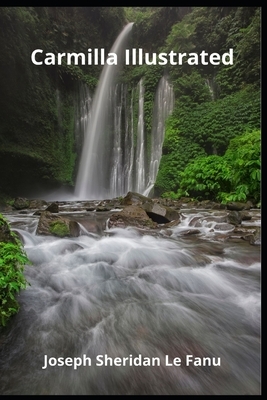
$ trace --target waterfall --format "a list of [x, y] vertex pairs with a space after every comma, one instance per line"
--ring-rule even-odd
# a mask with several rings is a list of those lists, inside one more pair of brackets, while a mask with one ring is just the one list
[[139, 97], [138, 108], [138, 118], [137, 137], [136, 160], [136, 186], [135, 191], [142, 194], [145, 189], [145, 180], [146, 176], [145, 171], [145, 144], [144, 139], [145, 141], [144, 134], [144, 88], [143, 77], [138, 84]]
[[160, 161], [162, 153], [162, 147], [164, 139], [165, 133], [165, 123], [166, 119], [173, 109], [174, 105], [174, 97], [173, 88], [164, 75], [160, 81], [157, 89], [154, 104], [152, 127], [151, 142], [151, 155], [149, 169], [149, 178], [148, 183], [146, 189], [143, 194], [148, 196], [150, 192], [154, 185], [157, 175]]
[[123, 95], [123, 85], [121, 88], [118, 83], [115, 88], [114, 95], [114, 103], [115, 107], [114, 118], [114, 136], [112, 156], [113, 164], [112, 162], [111, 177], [111, 192], [110, 197], [115, 197], [117, 192], [118, 193], [122, 192], [123, 178], [122, 170], [123, 166], [123, 161], [122, 156], [123, 158], [122, 129], [122, 117]]
[[114, 124], [114, 129], [112, 151], [112, 158], [110, 180], [110, 188], [109, 197], [112, 198], [124, 194], [133, 189], [133, 175], [134, 153], [134, 142], [133, 119], [133, 94], [128, 105], [128, 95], [127, 97], [128, 89], [126, 84], [117, 84], [113, 93], [112, 103], [114, 108], [113, 112]]
[[210, 78], [207, 78], [205, 81], [205, 83], [208, 87], [210, 94], [212, 100], [215, 101], [217, 96], [216, 95], [217, 89], [214, 77]]
[[118, 57], [118, 65], [111, 65], [105, 64], [100, 79], [93, 101], [91, 114], [92, 116], [85, 135], [83, 148], [76, 182], [75, 193], [76, 197], [82, 199], [100, 199], [105, 198], [109, 194], [108, 187], [110, 183], [107, 175], [110, 167], [107, 161], [107, 154], [111, 153], [105, 137], [105, 134], [108, 129], [109, 93], [122, 63], [121, 60], [128, 36], [132, 28], [133, 23], [128, 23], [117, 38], [111, 50], [112, 53], [116, 53]]
[[133, 177], [134, 155], [134, 136], [133, 113], [133, 98], [134, 92], [132, 89], [130, 105], [127, 108], [126, 96], [124, 97], [125, 119], [125, 160], [127, 160], [124, 165], [123, 174], [125, 178], [124, 187], [124, 192], [121, 193], [126, 193], [132, 189], [133, 185]]
[[[125, 195], [129, 191], [134, 191], [148, 196], [154, 185], [158, 171], [162, 152], [162, 148], [165, 132], [165, 123], [166, 119], [173, 109], [174, 97], [172, 86], [164, 75], [160, 80], [156, 91], [153, 110], [152, 129], [150, 133], [145, 131], [144, 99], [145, 89], [145, 79], [141, 78], [136, 87], [130, 91], [126, 84], [115, 82], [122, 63], [122, 54], [124, 50], [127, 38], [132, 28], [132, 24], [128, 24], [118, 37], [111, 50], [119, 56], [118, 65], [105, 65], [101, 75], [96, 92], [92, 101], [90, 94], [84, 85], [80, 90], [80, 98], [79, 102], [80, 112], [76, 124], [76, 136], [78, 143], [83, 142], [83, 149], [78, 149], [78, 154], [81, 154], [75, 189], [75, 197], [79, 199], [99, 199], [112, 198]], [[150, 142], [150, 159], [147, 160], [147, 146]], [[134, 124], [134, 107], [137, 111], [137, 124]]]
[[91, 112], [92, 98], [88, 86], [84, 84], [80, 84], [77, 91], [76, 108], [75, 112], [76, 116], [75, 129], [75, 134], [78, 151], [78, 154], [81, 154], [82, 148], [82, 141], [83, 143], [85, 133], [86, 133], [91, 116]]

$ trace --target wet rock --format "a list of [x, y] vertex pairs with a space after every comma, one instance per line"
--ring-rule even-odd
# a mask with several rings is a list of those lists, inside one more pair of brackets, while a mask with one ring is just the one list
[[209, 200], [202, 200], [197, 204], [197, 208], [210, 209], [226, 209], [226, 206], [220, 203], [217, 203], [213, 201]]
[[40, 216], [37, 228], [36, 235], [45, 235], [61, 237], [75, 237], [79, 236], [80, 229], [78, 223], [75, 221], [67, 219], [57, 215], [55, 215], [48, 211], [43, 211]]
[[261, 227], [256, 227], [253, 236], [249, 241], [251, 245], [261, 245]]
[[128, 226], [132, 226], [140, 228], [153, 228], [157, 227], [157, 223], [152, 221], [142, 207], [133, 205], [125, 207], [122, 211], [114, 213], [110, 217], [108, 223], [108, 228], [119, 227], [124, 228]]
[[16, 241], [14, 237], [12, 236], [10, 228], [8, 223], [5, 219], [0, 216], [0, 242], [9, 243], [7, 242], [15, 243]]
[[186, 229], [182, 231], [181, 230], [180, 235], [184, 236], [189, 235], [193, 235], [201, 233], [200, 230], [196, 229], [190, 229], [186, 230]]
[[100, 212], [110, 211], [113, 207], [112, 206], [100, 205], [96, 207], [95, 210], [95, 211]]
[[239, 202], [228, 202], [226, 206], [228, 210], [232, 210], [236, 211], [247, 210], [251, 208], [252, 207], [252, 203], [249, 201], [245, 203]]
[[59, 211], [59, 205], [55, 202], [52, 203], [44, 210], [52, 213], [58, 213]]
[[128, 192], [126, 196], [121, 200], [120, 204], [123, 205], [127, 206], [134, 205], [140, 205], [148, 202], [151, 203], [152, 203], [152, 199], [151, 199], [136, 192]]
[[29, 208], [30, 203], [29, 199], [20, 197], [16, 197], [18, 198], [15, 198], [14, 203], [13, 205], [15, 209], [19, 210]]
[[219, 223], [214, 226], [214, 230], [221, 231], [227, 231], [232, 230], [236, 227], [234, 225], [226, 223]]
[[247, 241], [252, 245], [261, 245], [261, 227], [250, 227], [252, 228], [246, 227], [236, 227], [234, 231], [231, 233], [230, 238], [238, 238]]
[[43, 206], [47, 206], [48, 203], [44, 200], [40, 199], [32, 199], [31, 201], [30, 199], [29, 208], [32, 209], [41, 209], [45, 207]]
[[252, 217], [249, 213], [248, 211], [240, 211], [239, 213], [241, 217], [242, 221], [247, 221], [252, 219]]
[[96, 207], [95, 206], [91, 206], [91, 207], [86, 208], [86, 212], [87, 211], [91, 212], [96, 210]]
[[170, 207], [169, 207], [155, 203], [149, 202], [142, 204], [141, 206], [152, 220], [158, 223], [166, 223], [175, 220], [180, 220], [180, 216], [179, 212]]
[[227, 223], [231, 224], [236, 226], [237, 225], [241, 224], [242, 220], [242, 218], [241, 214], [237, 211], [230, 211], [227, 216]]

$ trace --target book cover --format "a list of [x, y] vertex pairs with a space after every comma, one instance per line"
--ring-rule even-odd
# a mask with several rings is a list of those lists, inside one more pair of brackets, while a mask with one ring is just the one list
[[261, 219], [260, 47], [261, 8], [257, 7], [0, 7], [0, 172], [0, 395], [260, 395], [261, 391]]

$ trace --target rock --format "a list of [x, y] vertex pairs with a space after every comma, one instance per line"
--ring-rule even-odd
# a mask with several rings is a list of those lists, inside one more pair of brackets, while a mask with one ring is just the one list
[[46, 211], [53, 213], [58, 213], [59, 211], [59, 207], [57, 203], [54, 202], [50, 204], [45, 210]]
[[234, 225], [226, 223], [219, 223], [214, 226], [214, 230], [221, 231], [227, 231], [232, 230], [236, 227]]
[[251, 238], [249, 242], [250, 242], [251, 245], [261, 245], [261, 227], [256, 227], [255, 230], [253, 237], [254, 238]]
[[154, 221], [161, 224], [162, 223], [166, 223], [175, 220], [180, 220], [180, 216], [179, 212], [169, 207], [155, 203], [151, 202], [147, 202], [141, 205], [141, 206], [145, 211], [150, 218]]
[[128, 192], [126, 196], [121, 200], [120, 204], [123, 205], [129, 206], [130, 205], [140, 205], [147, 202], [152, 203], [152, 199], [135, 192]]
[[31, 200], [30, 201], [29, 208], [32, 209], [40, 209], [44, 207], [45, 206], [47, 206], [47, 202], [45, 200], [37, 199], [33, 199]]
[[16, 243], [16, 240], [14, 236], [13, 237], [8, 223], [0, 214], [0, 242], [9, 243], [9, 242], [14, 243]]
[[252, 206], [252, 204], [249, 200], [247, 203], [237, 202], [231, 202], [227, 203], [226, 208], [229, 210], [239, 211], [243, 210], [247, 210], [251, 208]]
[[188, 235], [192, 235], [201, 233], [201, 231], [197, 229], [190, 229], [186, 230], [186, 229], [182, 231], [181, 230], [180, 235], [184, 236]]
[[127, 206], [134, 205], [142, 207], [145, 212], [146, 212], [147, 216], [151, 218], [151, 220], [157, 223], [162, 224], [169, 222], [173, 220], [180, 220], [180, 214], [176, 210], [161, 203], [161, 205], [157, 200], [153, 200], [147, 197], [135, 192], [128, 192], [126, 196], [121, 200], [121, 206]]
[[158, 223], [153, 222], [151, 218], [150, 218], [142, 207], [132, 205], [126, 207], [121, 211], [115, 213], [111, 215], [108, 221], [108, 228], [119, 227], [124, 228], [128, 226], [132, 226], [140, 228], [156, 228]]
[[36, 235], [45, 235], [63, 237], [75, 237], [79, 236], [80, 229], [78, 223], [75, 221], [55, 215], [48, 211], [43, 211], [40, 216], [37, 228]]
[[100, 212], [110, 211], [113, 207], [109, 206], [100, 205], [96, 207], [95, 210], [95, 211]]
[[241, 214], [237, 211], [230, 211], [227, 216], [227, 223], [235, 225], [237, 225], [241, 224], [242, 220], [242, 218]]
[[17, 199], [16, 197], [13, 205], [15, 209], [19, 210], [27, 208], [29, 208], [30, 202], [27, 198], [17, 197]]
[[241, 211], [239, 212], [241, 217], [242, 221], [247, 221], [252, 219], [252, 217], [249, 213], [248, 211]]

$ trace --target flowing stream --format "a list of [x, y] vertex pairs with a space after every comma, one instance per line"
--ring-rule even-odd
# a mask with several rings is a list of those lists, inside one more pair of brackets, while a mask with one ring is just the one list
[[[160, 232], [155, 236], [143, 234], [132, 228], [122, 229], [105, 229], [110, 212], [73, 212], [68, 214], [80, 222], [80, 237], [59, 239], [54, 237], [36, 235], [38, 216], [16, 212], [5, 214], [14, 230], [20, 234], [32, 265], [26, 266], [25, 273], [30, 286], [19, 294], [20, 311], [0, 333], [0, 394], [5, 395], [177, 395], [260, 395], [260, 323], [261, 309], [260, 286], [260, 248], [243, 241], [225, 241], [216, 239], [212, 222], [208, 222], [207, 216], [217, 219], [211, 212], [184, 210], [182, 223], [177, 227], [169, 228], [169, 237]], [[192, 229], [192, 220], [198, 216], [200, 235], [182, 236], [183, 229]], [[100, 230], [92, 232], [88, 227], [90, 221], [96, 221]]]

